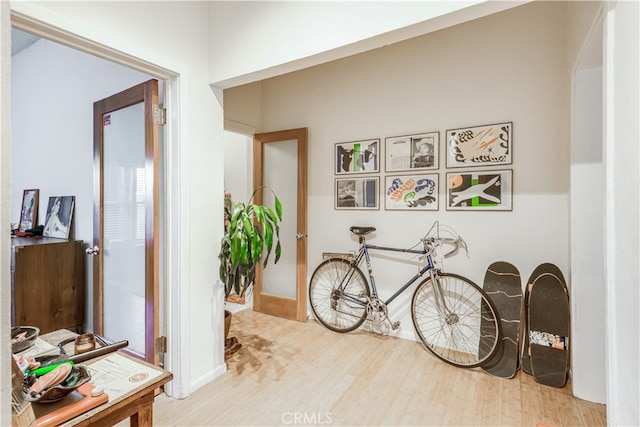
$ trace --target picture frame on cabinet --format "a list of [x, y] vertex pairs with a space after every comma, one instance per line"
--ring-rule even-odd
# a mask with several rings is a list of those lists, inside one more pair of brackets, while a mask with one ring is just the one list
[[435, 173], [433, 174], [417, 174], [386, 176], [384, 189], [385, 205], [385, 210], [437, 211], [439, 207], [439, 174]]
[[512, 140], [513, 126], [512, 122], [455, 129], [446, 131], [446, 143], [447, 147], [446, 168], [493, 166], [507, 165], [512, 164]]
[[433, 170], [439, 168], [439, 131], [419, 134], [393, 137], [389, 137], [385, 139], [385, 172], [391, 172], [411, 171], [424, 170]]
[[376, 173], [380, 171], [380, 139], [372, 139], [350, 142], [336, 143], [334, 151], [334, 171], [336, 175]]
[[337, 210], [379, 210], [379, 185], [380, 177], [375, 177], [349, 178], [340, 178], [335, 180], [335, 203], [334, 208]]
[[480, 171], [448, 172], [446, 176], [447, 187], [446, 194], [446, 210], [453, 211], [513, 211], [512, 200], [513, 195], [512, 186], [512, 170], [484, 170]]
[[39, 193], [39, 189], [27, 189], [23, 191], [23, 195], [18, 230], [23, 232], [33, 228], [37, 225], [38, 209]]
[[75, 196], [53, 196], [49, 198], [45, 223], [42, 236], [69, 239], [70, 231], [74, 208]]

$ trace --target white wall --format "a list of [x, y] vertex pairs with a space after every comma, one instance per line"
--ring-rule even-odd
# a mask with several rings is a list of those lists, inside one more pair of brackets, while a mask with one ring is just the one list
[[225, 131], [224, 136], [224, 181], [225, 191], [231, 194], [233, 203], [246, 202], [251, 197], [253, 190], [253, 137], [229, 131]]
[[[492, 13], [514, 7], [527, 1], [471, 1], [449, 2], [441, 1], [411, 2], [381, 1], [375, 2], [311, 2], [273, 1], [213, 2], [210, 11], [210, 28], [209, 37], [211, 57], [209, 62], [210, 80], [220, 87], [226, 88], [271, 77], [362, 52]], [[223, 65], [218, 62], [216, 58], [224, 58]]]
[[572, 313], [571, 352], [572, 391], [574, 395], [583, 399], [602, 403], [606, 402], [606, 312], [605, 248], [604, 244], [605, 178], [603, 159], [603, 80], [602, 57], [603, 48], [602, 7], [593, 7], [594, 3], [583, 3], [569, 6], [571, 17], [568, 28], [569, 40], [582, 40], [582, 44], [568, 42], [568, 57], [575, 57], [572, 93], [571, 180], [571, 255], [570, 300]]
[[[10, 137], [10, 50], [10, 8], [8, 2], [0, 2], [0, 224], [9, 224], [11, 220], [9, 200], [10, 200], [11, 142]], [[10, 229], [4, 225], [0, 230], [0, 289], [0, 402], [2, 402], [0, 413], [0, 426], [10, 425], [11, 419], [10, 400], [11, 402], [11, 383], [10, 378], [11, 366], [7, 363], [10, 359], [10, 317], [11, 297], [10, 278]]]
[[[39, 188], [38, 224], [44, 224], [49, 196], [75, 195], [75, 205], [70, 238], [85, 241], [85, 247], [93, 243], [93, 103], [151, 78], [147, 75], [46, 40], [41, 39], [12, 58], [12, 182], [11, 215], [13, 223], [19, 220], [23, 189]], [[92, 260], [88, 255], [85, 261], [86, 273], [86, 298], [85, 325], [89, 331], [93, 330]]]
[[607, 348], [611, 349], [607, 354], [607, 386], [608, 390], [607, 409], [607, 422], [611, 425], [640, 425], [640, 374], [638, 356], [640, 349], [640, 292], [638, 288], [640, 281], [640, 227], [638, 223], [640, 216], [640, 121], [640, 114], [640, 65], [639, 61], [640, 43], [640, 3], [633, 1], [619, 1], [614, 3], [608, 3], [609, 9], [605, 26], [605, 107], [606, 230], [607, 320]]
[[[350, 225], [372, 225], [378, 228], [374, 242], [408, 247], [414, 244], [436, 219], [453, 227], [467, 240], [471, 251], [470, 260], [463, 255], [447, 260], [446, 270], [462, 273], [481, 285], [489, 263], [499, 260], [511, 262], [519, 269], [524, 283], [535, 267], [542, 262], [553, 262], [568, 276], [569, 261], [568, 220], [569, 151], [568, 78], [563, 40], [566, 4], [535, 3], [358, 55], [261, 82], [262, 131], [309, 127], [309, 226], [308, 251], [309, 277], [320, 260], [322, 252], [355, 249], [355, 244], [348, 230]], [[446, 129], [512, 120], [514, 129], [513, 156], [514, 187], [513, 212], [446, 212], [443, 199], [438, 212], [377, 211], [334, 211], [333, 151], [335, 142], [387, 137], [440, 130], [442, 143]], [[376, 258], [374, 266], [382, 298], [390, 297], [399, 284], [396, 277], [399, 267]], [[400, 336], [414, 338], [409, 312], [409, 291], [403, 298], [390, 306], [393, 320], [402, 320]], [[227, 119], [247, 123], [241, 108], [224, 111]], [[441, 197], [444, 193], [444, 148], [440, 148]], [[236, 91], [245, 96], [243, 87], [225, 90], [225, 97], [230, 105]], [[408, 265], [399, 276], [408, 278], [416, 268]]]
[[[605, 297], [606, 293], [605, 271], [604, 220], [605, 179], [603, 155], [602, 67], [577, 71], [574, 81], [574, 132], [572, 136], [571, 187], [572, 238], [571, 251], [571, 270], [570, 283], [572, 319], [571, 350], [572, 387], [574, 395], [586, 400], [605, 403], [606, 399], [605, 339], [606, 333]], [[602, 37], [599, 41], [602, 48]]]

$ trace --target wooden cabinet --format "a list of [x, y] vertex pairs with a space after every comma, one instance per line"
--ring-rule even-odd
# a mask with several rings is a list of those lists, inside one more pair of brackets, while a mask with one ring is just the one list
[[43, 237], [15, 237], [11, 239], [12, 249], [11, 256], [12, 326], [37, 326], [42, 334], [61, 329], [69, 329], [80, 333], [84, 332], [85, 290], [85, 255], [82, 241], [78, 241]]

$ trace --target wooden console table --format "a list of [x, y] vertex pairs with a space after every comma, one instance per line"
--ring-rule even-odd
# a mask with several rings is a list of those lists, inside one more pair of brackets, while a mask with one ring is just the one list
[[[174, 377], [171, 373], [158, 367], [127, 355], [121, 352], [115, 352], [110, 354], [83, 362], [91, 371], [91, 365], [98, 364], [93, 368], [112, 362], [125, 362], [127, 368], [138, 367], [141, 372], [152, 373], [147, 380], [129, 379], [133, 381], [138, 381], [138, 386], [133, 382], [130, 388], [118, 395], [109, 396], [109, 401], [76, 417], [60, 425], [66, 426], [113, 425], [129, 417], [131, 427], [153, 426], [153, 407], [156, 391]], [[59, 330], [40, 336], [43, 340], [54, 346], [67, 338], [78, 336], [69, 330]], [[37, 418], [47, 413], [47, 405], [55, 405], [42, 403], [33, 408]], [[97, 387], [103, 387], [109, 395], [109, 390], [108, 385], [102, 384], [99, 377], [90, 381]], [[73, 355], [73, 343], [64, 346], [67, 355]]]

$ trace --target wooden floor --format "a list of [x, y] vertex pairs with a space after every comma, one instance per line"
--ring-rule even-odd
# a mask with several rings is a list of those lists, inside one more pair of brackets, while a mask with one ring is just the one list
[[539, 423], [555, 426], [606, 426], [605, 406], [580, 400], [572, 396], [570, 384], [561, 389], [538, 385], [531, 376], [521, 372], [513, 379], [506, 380], [490, 376], [479, 369], [465, 370], [451, 366], [435, 358], [421, 344], [362, 331], [340, 334], [331, 332], [312, 320], [302, 323], [280, 319], [247, 310], [234, 314], [230, 336], [236, 336], [243, 347], [227, 359], [228, 372], [183, 400], [172, 399], [163, 394], [157, 397], [154, 407], [154, 426], [248, 426], [326, 425], [337, 426], [501, 426], [535, 426]]

